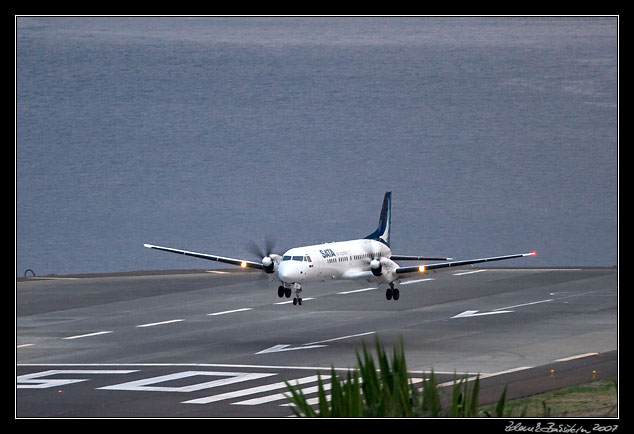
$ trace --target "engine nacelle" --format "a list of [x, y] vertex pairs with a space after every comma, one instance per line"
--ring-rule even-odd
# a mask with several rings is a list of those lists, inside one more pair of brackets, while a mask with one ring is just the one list
[[271, 257], [268, 257], [268, 256], [263, 258], [262, 263], [263, 269], [265, 273], [270, 274], [274, 273], [275, 269], [275, 264]]
[[370, 267], [371, 271], [374, 276], [381, 276], [382, 272], [382, 266], [381, 262], [377, 259], [373, 259], [370, 263]]

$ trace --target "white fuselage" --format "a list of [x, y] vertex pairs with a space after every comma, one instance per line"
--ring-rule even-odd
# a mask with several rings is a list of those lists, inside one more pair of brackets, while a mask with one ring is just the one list
[[[311, 281], [319, 281], [339, 279], [365, 279], [369, 281], [385, 282], [389, 283], [393, 280], [391, 270], [398, 265], [390, 260], [391, 252], [389, 247], [378, 241], [367, 239], [358, 239], [349, 241], [337, 242], [294, 248], [287, 251], [282, 257], [277, 267], [277, 274], [280, 280], [286, 284], [301, 283]], [[381, 265], [381, 275], [375, 276], [369, 268], [371, 260], [379, 261]]]

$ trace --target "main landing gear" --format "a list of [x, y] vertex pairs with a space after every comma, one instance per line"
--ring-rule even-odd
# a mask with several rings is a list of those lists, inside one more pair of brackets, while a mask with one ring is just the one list
[[[290, 298], [292, 292], [292, 288], [283, 286], [282, 285], [278, 287], [278, 297], [282, 298], [283, 297]], [[300, 285], [294, 283], [295, 291], [295, 295], [296, 295], [293, 299], [293, 305], [298, 305], [296, 304], [302, 305], [302, 299], [300, 296], [302, 289]]]
[[398, 288], [394, 288], [393, 282], [389, 284], [391, 285], [387, 288], [386, 293], [386, 299], [388, 300], [392, 300], [392, 299], [396, 301], [400, 298], [400, 292]]
[[278, 289], [278, 297], [282, 298], [285, 296], [286, 298], [290, 298], [291, 294], [291, 288], [286, 288], [283, 286], [279, 286]]

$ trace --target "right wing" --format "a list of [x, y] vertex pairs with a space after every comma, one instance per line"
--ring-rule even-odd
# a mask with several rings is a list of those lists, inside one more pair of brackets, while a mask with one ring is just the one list
[[261, 263], [250, 261], [219, 256], [208, 254], [194, 252], [159, 246], [148, 244], [144, 244], [144, 247], [169, 252], [195, 257], [203, 259], [216, 261], [238, 266], [244, 268], [248, 268], [265, 269]]

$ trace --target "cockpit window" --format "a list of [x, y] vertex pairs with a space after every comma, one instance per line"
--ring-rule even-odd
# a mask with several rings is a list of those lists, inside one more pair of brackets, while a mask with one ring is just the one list
[[283, 261], [286, 261], [291, 260], [291, 256], [283, 256]]
[[309, 257], [307, 254], [306, 259], [308, 262], [312, 262], [311, 257], [310, 259], [310, 255]]
[[292, 260], [296, 261], [300, 261], [300, 262], [304, 260], [304, 257], [302, 256], [294, 256], [293, 255]]

